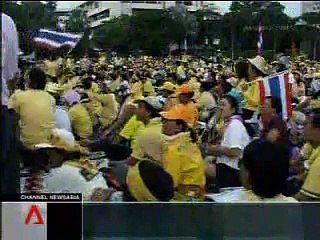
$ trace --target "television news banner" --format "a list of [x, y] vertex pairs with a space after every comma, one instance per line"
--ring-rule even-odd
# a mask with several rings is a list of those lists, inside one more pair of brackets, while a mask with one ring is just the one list
[[0, 234], [2, 240], [43, 240], [82, 239], [82, 194], [65, 193], [63, 194], [25, 194], [1, 195], [1, 229]]

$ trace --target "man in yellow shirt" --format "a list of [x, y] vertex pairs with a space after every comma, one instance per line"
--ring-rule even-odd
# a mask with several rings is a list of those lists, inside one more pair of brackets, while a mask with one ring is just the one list
[[20, 124], [21, 134], [20, 138], [22, 143], [24, 147], [31, 150], [34, 149], [34, 145], [42, 143], [47, 143], [52, 131], [55, 126], [55, 99], [48, 93], [44, 91], [46, 84], [46, 77], [44, 72], [38, 68], [35, 68], [30, 71], [29, 80], [30, 78], [29, 88], [31, 89], [25, 91], [21, 91], [16, 94], [12, 96], [12, 100], [13, 108], [20, 118]]
[[93, 126], [92, 121], [88, 112], [86, 108], [81, 104], [80, 103], [80, 95], [76, 92], [72, 90], [68, 92], [67, 92], [64, 97], [70, 108], [69, 109], [69, 115], [71, 123], [75, 136], [77, 140], [83, 140], [87, 139], [91, 137], [93, 133]]
[[299, 201], [320, 201], [320, 137], [319, 139], [320, 131], [320, 110], [316, 108], [307, 118], [304, 133], [305, 140], [309, 142], [312, 145], [313, 149], [312, 153], [309, 159], [310, 166], [304, 183], [301, 190], [295, 197]]
[[[133, 152], [131, 156], [139, 156], [142, 151], [140, 147], [136, 144], [138, 139], [144, 134], [144, 131], [149, 130], [156, 132], [161, 133], [161, 127], [162, 129], [160, 114], [159, 116], [159, 111], [161, 111], [163, 107], [163, 103], [159, 97], [154, 97], [150, 96], [136, 101], [138, 105], [136, 113], [136, 119], [142, 123], [136, 130], [132, 136], [131, 134], [131, 147]], [[126, 134], [127, 124], [123, 130], [120, 134], [122, 137], [127, 138], [128, 134]], [[129, 121], [128, 125], [131, 122]]]

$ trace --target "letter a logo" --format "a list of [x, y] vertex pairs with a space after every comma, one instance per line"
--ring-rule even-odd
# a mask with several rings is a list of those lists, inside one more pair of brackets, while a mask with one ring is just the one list
[[32, 224], [44, 224], [44, 221], [42, 217], [38, 206], [36, 205], [32, 205], [30, 209], [27, 217], [25, 221], [25, 224], [30, 224], [31, 219], [34, 214], [35, 214], [37, 218], [37, 222]]

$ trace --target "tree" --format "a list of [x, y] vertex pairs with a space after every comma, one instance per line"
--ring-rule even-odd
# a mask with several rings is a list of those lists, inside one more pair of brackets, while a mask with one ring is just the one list
[[71, 15], [67, 24], [67, 31], [72, 32], [76, 32], [74, 33], [80, 32], [84, 32], [84, 31], [86, 27], [85, 17], [86, 17], [84, 12], [82, 10], [78, 9], [74, 9], [71, 13]]
[[19, 5], [14, 2], [8, 2], [4, 1], [2, 4], [2, 11], [8, 15], [13, 19], [16, 24], [19, 36], [19, 43], [20, 47], [24, 52], [28, 53], [34, 50], [33, 49], [32, 40], [36, 33], [38, 29], [43, 28], [55, 28], [56, 20], [55, 16], [51, 16], [48, 11], [48, 9], [45, 4], [44, 4], [39, 1], [27, 2], [23, 2]]

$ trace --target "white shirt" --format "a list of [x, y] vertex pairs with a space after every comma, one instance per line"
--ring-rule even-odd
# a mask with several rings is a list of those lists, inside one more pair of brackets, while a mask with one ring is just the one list
[[2, 86], [2, 105], [7, 107], [8, 103], [9, 93], [7, 85], [7, 81], [9, 81], [13, 79], [15, 75], [18, 71], [18, 62], [19, 50], [18, 35], [15, 23], [14, 22], [11, 17], [3, 13], [2, 14], [2, 41], [1, 64], [1, 68]]
[[60, 168], [56, 168], [51, 170], [49, 174], [44, 179], [44, 183], [45, 187], [49, 193], [82, 193], [84, 198], [87, 198], [92, 195], [94, 188], [108, 188], [106, 181], [100, 173], [93, 178], [92, 180], [88, 181], [81, 175], [80, 171], [81, 169], [76, 167], [70, 166], [64, 163]]
[[221, 156], [217, 158], [217, 163], [222, 163], [232, 168], [240, 170], [239, 169], [239, 165], [238, 167], [239, 159], [242, 157], [242, 153], [245, 147], [249, 144], [250, 140], [250, 138], [247, 132], [245, 127], [241, 121], [233, 116], [225, 131], [221, 144], [223, 147], [232, 148], [237, 148], [241, 150], [241, 155], [237, 158], [232, 158], [225, 156]]
[[72, 132], [71, 123], [68, 112], [59, 107], [57, 107], [56, 110], [55, 119], [56, 117], [56, 128], [60, 129], [64, 129], [70, 132]]

